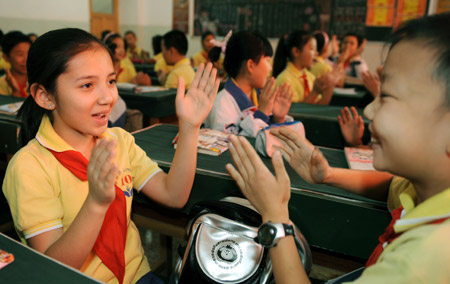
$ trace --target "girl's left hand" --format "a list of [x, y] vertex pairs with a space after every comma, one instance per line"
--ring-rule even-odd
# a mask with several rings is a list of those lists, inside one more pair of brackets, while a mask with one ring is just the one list
[[210, 111], [214, 102], [219, 86], [220, 80], [216, 79], [217, 69], [213, 68], [211, 62], [206, 65], [202, 64], [199, 67], [189, 90], [185, 96], [185, 84], [183, 78], [180, 77], [177, 92], [175, 103], [176, 107], [176, 112], [180, 122], [180, 126], [183, 124], [188, 124], [197, 128], [203, 123]]
[[293, 92], [291, 90], [291, 86], [287, 83], [280, 85], [277, 89], [277, 95], [275, 99], [273, 109], [272, 111], [274, 120], [276, 123], [280, 123], [285, 121], [286, 116], [289, 111], [292, 101]]

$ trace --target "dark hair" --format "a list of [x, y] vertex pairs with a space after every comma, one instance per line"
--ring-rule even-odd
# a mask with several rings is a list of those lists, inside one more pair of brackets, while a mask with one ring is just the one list
[[292, 53], [292, 48], [297, 47], [300, 51], [305, 46], [312, 37], [312, 35], [305, 31], [298, 30], [294, 31], [287, 36], [283, 35], [279, 40], [275, 54], [273, 69], [273, 76], [276, 77], [284, 70], [287, 64], [288, 60], [291, 61], [293, 60]]
[[273, 52], [271, 45], [265, 37], [256, 32], [241, 31], [232, 35], [227, 44], [225, 53], [224, 68], [230, 77], [235, 78], [240, 73], [241, 69], [245, 64], [250, 59], [259, 64], [260, 59], [265, 56], [272, 56]]
[[7, 55], [9, 56], [13, 48], [20, 43], [25, 42], [30, 44], [31, 46], [31, 41], [26, 35], [19, 31], [13, 31], [6, 33], [2, 38], [2, 43], [1, 41], [2, 48], [2, 52]]
[[187, 39], [185, 35], [182, 31], [176, 30], [172, 30], [164, 35], [163, 38], [164, 45], [166, 49], [171, 49], [169, 48], [174, 47], [181, 55], [185, 55], [187, 53], [188, 47], [188, 43]]
[[103, 40], [107, 34], [111, 33], [111, 30], [103, 30], [101, 33], [100, 40]]
[[418, 19], [409, 21], [400, 27], [389, 37], [388, 42], [391, 43], [390, 49], [400, 42], [408, 40], [410, 41], [421, 40], [426, 47], [433, 50], [434, 62], [429, 63], [434, 64], [435, 68], [432, 76], [442, 82], [445, 87], [445, 105], [450, 108], [450, 24], [450, 12], [430, 16], [428, 16]]
[[136, 36], [135, 32], [131, 31], [132, 30], [128, 30], [124, 33], [124, 37], [125, 36], [129, 34], [132, 34], [135, 38]]
[[[103, 48], [107, 49], [102, 42], [92, 35], [80, 29], [70, 28], [49, 31], [39, 37], [31, 46], [28, 54], [27, 65], [28, 82], [30, 87], [35, 83], [44, 87], [48, 93], [56, 95], [57, 85], [57, 78], [66, 71], [69, 62], [73, 57], [82, 52], [98, 48]], [[22, 118], [23, 126], [20, 133], [22, 145], [26, 145], [36, 134], [43, 116], [47, 113], [52, 120], [51, 111], [42, 108], [37, 104], [31, 95], [25, 101], [18, 113], [18, 117]]]
[[360, 46], [363, 40], [363, 39], [360, 35], [353, 33], [349, 32], [351, 33], [346, 33], [343, 37], [342, 39], [345, 39], [345, 37], [352, 36], [352, 37], [356, 37], [357, 41], [358, 47]]
[[[108, 47], [110, 53], [113, 57], [115, 55], [115, 51], [117, 47], [117, 46], [113, 41], [118, 38], [123, 38], [119, 35], [121, 34], [113, 33], [107, 33], [103, 39], [104, 44]], [[124, 43], [125, 45], [125, 40]], [[125, 48], [126, 50], [126, 47]]]
[[317, 51], [320, 55], [323, 52], [324, 48], [328, 45], [329, 41], [329, 38], [327, 34], [323, 31], [317, 31], [313, 33], [314, 38], [316, 39], [317, 47]]
[[152, 39], [152, 44], [153, 50], [155, 55], [160, 53], [161, 51], [161, 42], [163, 38], [163, 36], [159, 35], [155, 35]]
[[201, 39], [203, 45], [203, 42], [207, 36], [211, 35], [215, 36], [214, 33], [208, 30], [208, 31], [203, 32], [201, 36]]

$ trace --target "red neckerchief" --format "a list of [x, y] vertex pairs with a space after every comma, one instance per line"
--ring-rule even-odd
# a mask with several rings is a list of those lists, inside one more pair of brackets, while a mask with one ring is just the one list
[[120, 68], [117, 74], [117, 79], [121, 73], [122, 73], [124, 69], [122, 68]]
[[[125, 271], [125, 258], [124, 253], [127, 229], [126, 202], [124, 194], [120, 188], [115, 185], [116, 197], [109, 207], [104, 219], [100, 232], [94, 245], [94, 251], [102, 261], [113, 273], [119, 281], [119, 283], [123, 283]], [[61, 152], [57, 152], [47, 148], [64, 167], [82, 181], [88, 181], [87, 168], [89, 161], [79, 152], [72, 150]]]
[[303, 73], [301, 77], [303, 79], [304, 89], [304, 96], [306, 97], [310, 92], [311, 91], [309, 85], [307, 78], [307, 77], [306, 73]]
[[24, 98], [27, 98], [28, 97], [28, 93], [26, 91], [27, 82], [26, 80], [24, 84], [19, 86], [20, 90], [20, 96]]
[[[394, 229], [394, 225], [397, 220], [400, 219], [403, 208], [402, 206], [391, 212], [392, 220], [388, 227], [386, 228], [384, 233], [379, 237], [379, 243], [372, 253], [368, 260], [366, 264], [366, 268], [376, 263], [376, 262], [383, 251], [385, 246], [386, 246], [392, 242], [404, 232], [395, 233]], [[450, 217], [445, 217], [426, 223], [427, 224], [439, 224], [450, 218]]]

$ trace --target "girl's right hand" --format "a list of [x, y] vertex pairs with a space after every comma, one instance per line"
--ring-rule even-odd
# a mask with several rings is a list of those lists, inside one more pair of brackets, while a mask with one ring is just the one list
[[268, 116], [272, 114], [274, 103], [277, 93], [277, 92], [275, 88], [275, 80], [272, 76], [271, 78], [267, 80], [265, 85], [261, 91], [258, 102], [258, 110], [259, 110]]
[[282, 142], [283, 147], [274, 146], [280, 151], [285, 159], [298, 174], [305, 180], [310, 183], [316, 184], [323, 183], [330, 173], [330, 167], [327, 161], [319, 149], [311, 144], [307, 139], [302, 137], [295, 131], [286, 127], [282, 127], [278, 128], [271, 128], [270, 132]]
[[114, 162], [116, 155], [116, 150], [117, 142], [114, 140], [101, 139], [97, 144], [92, 151], [88, 167], [87, 169], [89, 186], [89, 196], [97, 204], [103, 206], [108, 206], [115, 200], [115, 182], [118, 170], [118, 165]]

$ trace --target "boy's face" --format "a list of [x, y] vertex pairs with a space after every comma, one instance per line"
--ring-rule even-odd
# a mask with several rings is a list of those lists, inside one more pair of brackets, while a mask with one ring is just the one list
[[441, 82], [432, 77], [435, 67], [434, 53], [420, 41], [411, 41], [403, 40], [393, 47], [389, 53], [384, 68], [381, 81], [381, 93], [371, 104], [366, 107], [364, 114], [371, 122], [368, 128], [372, 131], [374, 156], [374, 167], [379, 170], [385, 170], [412, 180], [421, 180], [436, 176], [437, 171], [446, 169], [437, 169], [438, 162], [447, 158], [450, 133], [449, 127], [450, 123], [450, 109], [444, 105], [445, 86]]
[[353, 55], [356, 51], [358, 47], [358, 41], [357, 37], [353, 36], [347, 36], [343, 39], [342, 46], [342, 51], [349, 50], [349, 55]]
[[26, 67], [27, 57], [30, 46], [31, 45], [27, 42], [22, 42], [14, 46], [9, 55], [4, 54], [4, 56], [5, 60], [9, 62], [11, 66], [12, 71], [17, 73], [21, 75], [26, 75], [27, 73]]
[[135, 46], [136, 42], [137, 41], [135, 36], [132, 34], [130, 33], [125, 36], [126, 43], [127, 41], [128, 46], [133, 47]]
[[165, 61], [168, 65], [174, 65], [173, 59], [173, 56], [172, 56], [174, 48], [171, 48], [167, 49], [164, 43], [164, 40], [162, 40], [161, 43], [161, 50], [163, 57]]

